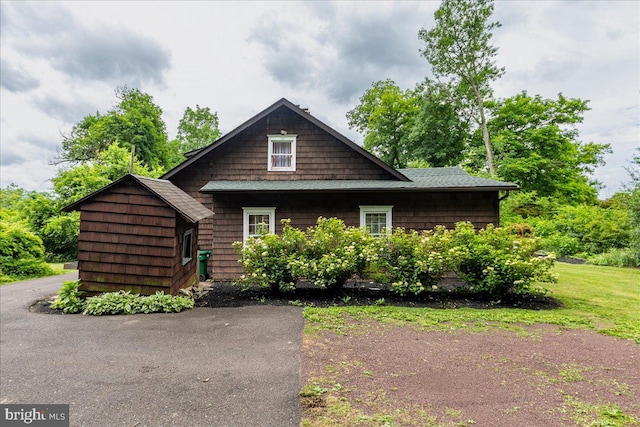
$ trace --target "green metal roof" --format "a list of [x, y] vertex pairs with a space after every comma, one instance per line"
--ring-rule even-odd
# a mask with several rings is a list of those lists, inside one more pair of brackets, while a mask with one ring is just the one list
[[464, 170], [458, 167], [450, 167], [446, 168], [412, 169], [403, 169], [397, 170], [412, 181], [376, 180], [260, 180], [256, 181], [244, 180], [221, 180], [211, 181], [201, 188], [200, 192], [229, 192], [252, 191], [384, 191], [392, 190], [405, 191], [427, 191], [450, 190], [470, 191], [485, 190], [515, 190], [519, 188], [516, 184], [468, 175]]

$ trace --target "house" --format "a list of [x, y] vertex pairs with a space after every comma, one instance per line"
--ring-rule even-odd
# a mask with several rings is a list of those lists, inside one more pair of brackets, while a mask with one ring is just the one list
[[291, 219], [292, 226], [304, 229], [315, 224], [319, 216], [341, 218], [347, 225], [368, 227], [375, 235], [387, 227], [403, 227], [407, 229], [429, 229], [441, 224], [452, 228], [457, 221], [471, 221], [479, 228], [499, 221], [499, 192], [518, 189], [516, 184], [469, 176], [460, 168], [406, 169], [396, 170], [302, 109], [285, 99], [281, 99], [222, 137], [209, 146], [189, 154], [186, 160], [163, 176], [214, 212], [215, 216], [201, 222], [198, 238], [202, 247], [214, 250], [208, 266], [215, 280], [228, 280], [239, 276], [242, 271], [232, 244], [254, 235], [267, 225], [271, 232], [280, 232], [282, 219]]
[[175, 294], [180, 288], [198, 283], [198, 222], [213, 215], [212, 211], [202, 205], [168, 181], [132, 175], [127, 175], [65, 208], [66, 212], [80, 210], [80, 230], [78, 248], [78, 266], [81, 283], [80, 289], [89, 295], [120, 290], [126, 290], [142, 294], [152, 294], [158, 291]]

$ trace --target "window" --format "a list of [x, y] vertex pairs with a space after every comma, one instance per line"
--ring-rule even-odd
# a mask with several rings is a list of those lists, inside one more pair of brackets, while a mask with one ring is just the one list
[[182, 241], [182, 265], [187, 264], [193, 257], [193, 229], [189, 229], [184, 233]]
[[246, 240], [250, 237], [254, 237], [261, 234], [268, 233], [275, 233], [275, 207], [261, 208], [243, 208], [243, 239]]
[[366, 227], [373, 236], [381, 236], [385, 231], [390, 231], [392, 226], [392, 210], [393, 206], [360, 206], [360, 227]]
[[296, 139], [297, 135], [268, 135], [268, 171], [296, 171]]

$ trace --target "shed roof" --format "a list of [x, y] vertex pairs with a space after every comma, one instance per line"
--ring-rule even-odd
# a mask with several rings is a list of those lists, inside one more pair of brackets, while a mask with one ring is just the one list
[[447, 167], [445, 168], [413, 169], [400, 169], [399, 171], [412, 181], [370, 180], [262, 180], [257, 181], [243, 180], [218, 180], [209, 182], [199, 190], [206, 193], [215, 192], [266, 191], [387, 191], [391, 190], [406, 191], [477, 191], [481, 190], [494, 191], [519, 189], [516, 184], [468, 175], [461, 167]]
[[105, 192], [127, 180], [133, 180], [159, 198], [190, 222], [195, 223], [205, 218], [212, 216], [213, 212], [187, 194], [169, 181], [162, 179], [156, 179], [129, 174], [116, 181], [77, 201], [63, 208], [63, 211], [67, 212], [79, 209], [81, 205], [89, 201], [98, 195]]

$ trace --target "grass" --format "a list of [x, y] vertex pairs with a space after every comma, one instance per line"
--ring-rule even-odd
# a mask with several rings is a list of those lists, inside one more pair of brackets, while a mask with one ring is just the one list
[[384, 306], [348, 307], [332, 307], [326, 308], [306, 307], [304, 313], [308, 325], [306, 330], [330, 329], [342, 334], [348, 329], [358, 328], [361, 323], [348, 321], [347, 318], [358, 320], [374, 319], [383, 323], [410, 324], [426, 329], [448, 330], [457, 329], [486, 330], [491, 327], [499, 327], [524, 331], [520, 324], [529, 325], [539, 323], [557, 325], [570, 328], [592, 329], [604, 334], [633, 340], [640, 344], [640, 292], [640, 270], [636, 269], [566, 264], [558, 263], [554, 268], [554, 272], [559, 274], [559, 281], [554, 284], [543, 284], [551, 291], [551, 296], [562, 302], [563, 307], [549, 310], [537, 310], [508, 308], [486, 309], [461, 308], [457, 309], [437, 309]]
[[[560, 276], [557, 283], [543, 285], [550, 291], [550, 295], [562, 303], [560, 308], [539, 310], [500, 308], [490, 309], [456, 308], [437, 309], [374, 305], [364, 306], [305, 307], [304, 314], [306, 319], [305, 340], [312, 342], [317, 331], [325, 329], [342, 334], [369, 334], [371, 325], [369, 320], [427, 330], [454, 330], [486, 331], [495, 328], [505, 328], [525, 335], [533, 333], [523, 325], [540, 324], [551, 324], [569, 328], [586, 329], [640, 343], [640, 270], [636, 269], [558, 263], [553, 270]], [[384, 426], [417, 425], [437, 427], [471, 426], [476, 423], [454, 408], [436, 408], [398, 403], [380, 404], [387, 392], [384, 388], [376, 390], [375, 398], [359, 400], [350, 396], [352, 385], [340, 377], [340, 369], [354, 368], [356, 362], [342, 362], [325, 367], [323, 376], [310, 379], [301, 396], [301, 403], [308, 409], [302, 421], [302, 427], [354, 425], [352, 426]], [[589, 396], [580, 397], [566, 394], [562, 405], [553, 409], [579, 426], [640, 426], [640, 419], [612, 402], [588, 402]], [[568, 362], [556, 366], [557, 372], [553, 375], [541, 372], [540, 381], [558, 384], [559, 390], [579, 382], [590, 380], [592, 367]], [[619, 383], [614, 379], [599, 379], [600, 383], [607, 385], [619, 396], [636, 393], [628, 385]], [[363, 378], [373, 376], [372, 372], [361, 366]], [[373, 415], [365, 413], [360, 407], [372, 408]], [[510, 410], [516, 413], [521, 409], [516, 406]], [[308, 405], [302, 396], [312, 400]]]

